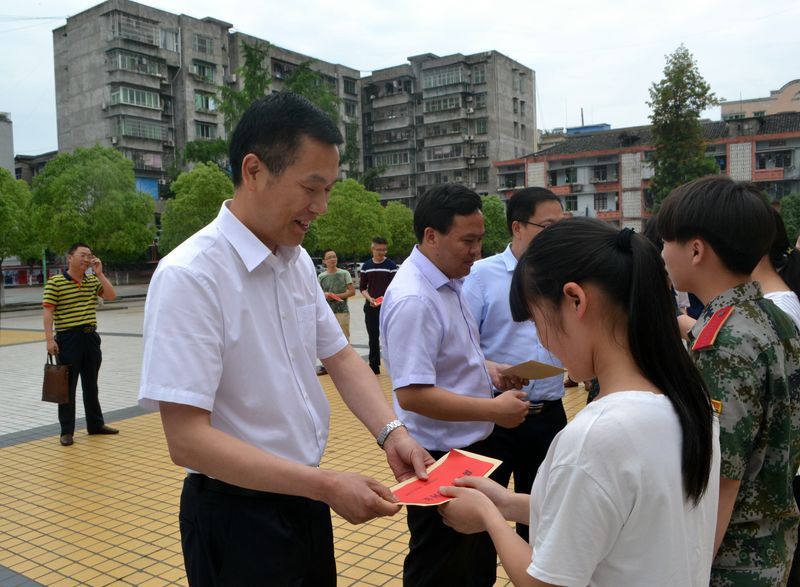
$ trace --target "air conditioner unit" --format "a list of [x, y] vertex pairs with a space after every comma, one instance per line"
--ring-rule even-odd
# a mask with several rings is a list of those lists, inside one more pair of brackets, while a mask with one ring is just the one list
[[116, 136], [112, 136], [110, 139], [112, 145], [116, 145], [118, 142], [118, 137]]
[[473, 97], [472, 95], [468, 95], [466, 96], [465, 97], [465, 101], [469, 102], [473, 101]]
[[471, 182], [469, 187], [471, 188], [469, 189], [476, 189], [477, 185], [475, 182]]
[[158, 184], [161, 185], [165, 185], [167, 184], [167, 180], [163, 178], [159, 178], [161, 179], [158, 179]]
[[468, 135], [467, 138], [467, 140], [471, 142], [474, 141], [474, 135]]
[[459, 182], [463, 181], [463, 177], [461, 176], [456, 176], [454, 179], [455, 182]]
[[466, 109], [466, 113], [469, 114], [473, 114], [474, 112], [474, 108], [470, 107], [469, 107]]
[[163, 143], [164, 146], [169, 147], [174, 147], [174, 141], [170, 140], [165, 140]]
[[581, 184], [571, 184], [571, 192], [582, 192], [583, 190], [583, 185]]

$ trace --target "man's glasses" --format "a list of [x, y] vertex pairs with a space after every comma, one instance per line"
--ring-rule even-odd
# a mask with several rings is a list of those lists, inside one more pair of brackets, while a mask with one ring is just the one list
[[530, 221], [520, 220], [519, 222], [529, 225], [532, 225], [540, 228], [545, 229], [555, 224], [555, 222], [550, 222], [542, 224]]

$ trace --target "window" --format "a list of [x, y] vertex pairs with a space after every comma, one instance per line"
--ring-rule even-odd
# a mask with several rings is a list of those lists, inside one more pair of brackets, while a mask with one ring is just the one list
[[486, 108], [487, 104], [487, 93], [481, 93], [479, 94], [475, 94], [475, 109], [481, 109]]
[[475, 148], [474, 155], [477, 157], [487, 157], [488, 143], [483, 142], [475, 144]]
[[606, 193], [598, 193], [594, 195], [594, 211], [604, 211], [607, 209], [608, 199]]
[[753, 113], [753, 117], [764, 117], [766, 113], [762, 110], [763, 111], [754, 111]]
[[744, 113], [731, 113], [733, 114], [729, 114], [723, 115], [723, 120], [728, 121], [744, 119], [745, 117]]
[[201, 111], [215, 112], [217, 110], [216, 103], [216, 98], [215, 94], [196, 91], [194, 95], [195, 103], [195, 109]]
[[513, 99], [512, 97], [513, 109], [513, 113], [518, 113], [518, 100], [515, 96]]
[[430, 161], [437, 160], [450, 159], [463, 157], [463, 145], [459, 142], [458, 144], [444, 145], [426, 149], [425, 152], [426, 156], [426, 160]]
[[520, 129], [520, 137], [522, 140], [526, 140], [527, 138], [526, 126], [525, 124], [521, 124]]
[[425, 112], [429, 113], [457, 109], [461, 107], [461, 95], [456, 95], [454, 96], [449, 96], [428, 100], [425, 103]]
[[557, 171], [549, 171], [548, 173], [549, 177], [549, 181], [548, 185], [553, 186], [554, 186], [558, 185], [557, 178]]
[[119, 12], [113, 12], [113, 18], [112, 25], [115, 37], [127, 39], [150, 45], [159, 46], [160, 38], [158, 28], [152, 22], [139, 17]]
[[592, 182], [596, 182], [617, 181], [618, 179], [616, 165], [603, 165], [599, 166], [594, 166], [592, 172]]
[[792, 166], [792, 150], [785, 150], [783, 151], [776, 151], [756, 153], [757, 165], [757, 169], [763, 169], [784, 168]]
[[520, 100], [520, 115], [523, 119], [524, 118], [526, 113], [526, 101], [522, 100]]
[[519, 125], [517, 122], [513, 122], [513, 137], [516, 139], [520, 138], [519, 137]]
[[209, 37], [193, 33], [192, 38], [192, 46], [194, 51], [198, 53], [209, 54], [213, 53], [213, 40]]
[[111, 104], [125, 104], [155, 109], [161, 109], [160, 96], [154, 92], [126, 87], [119, 87], [111, 92]]
[[166, 76], [166, 63], [150, 56], [121, 50], [110, 51], [109, 57], [112, 67], [129, 71], [151, 75]]
[[565, 183], [570, 184], [577, 182], [577, 168], [565, 168]]
[[192, 66], [192, 73], [203, 81], [211, 83], [214, 83], [216, 65], [202, 61], [194, 60]]
[[345, 115], [349, 117], [355, 117], [357, 110], [357, 106], [356, 102], [349, 100], [345, 100], [344, 105]]
[[155, 122], [126, 118], [122, 117], [119, 121], [118, 126], [118, 135], [163, 141], [167, 139], [167, 130], [165, 126], [159, 123]]
[[488, 183], [489, 169], [490, 168], [482, 167], [477, 169], [477, 183]]
[[427, 89], [459, 83], [463, 81], [462, 76], [462, 70], [460, 65], [455, 65], [430, 71], [425, 73], [424, 78], [424, 88]]
[[486, 64], [479, 64], [472, 67], [472, 83], [477, 84], [486, 83]]
[[488, 130], [488, 118], [476, 119], [476, 134], [487, 134]]
[[408, 112], [406, 106], [400, 106], [398, 107], [392, 107], [379, 109], [374, 111], [374, 120], [377, 121], [395, 119], [399, 117], [406, 117]]
[[564, 210], [567, 212], [572, 212], [577, 211], [577, 195], [566, 195], [564, 201]]
[[174, 52], [180, 52], [180, 49], [178, 41], [179, 37], [177, 29], [164, 29], [162, 28], [160, 32], [160, 47], [163, 49]]
[[357, 95], [356, 86], [356, 80], [349, 78], [344, 78], [344, 93], [352, 95]]
[[212, 123], [203, 122], [195, 121], [195, 134], [198, 139], [215, 139], [217, 136], [217, 125]]
[[374, 166], [380, 166], [382, 165], [387, 167], [396, 166], [407, 164], [410, 162], [409, 151], [400, 151], [398, 152], [376, 154], [374, 157]]

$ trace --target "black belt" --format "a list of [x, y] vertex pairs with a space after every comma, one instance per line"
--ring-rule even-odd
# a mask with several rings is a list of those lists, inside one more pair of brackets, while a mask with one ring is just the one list
[[297, 496], [286, 495], [244, 488], [237, 486], [197, 473], [187, 474], [187, 480], [191, 483], [202, 489], [224, 494], [263, 499], [281, 499], [286, 498], [291, 499]]
[[62, 330], [57, 332], [57, 334], [78, 333], [85, 333], [87, 334], [96, 332], [96, 326], [92, 325], [81, 325]]
[[537, 415], [542, 413], [556, 406], [562, 406], [562, 399], [556, 400], [544, 400], [535, 402], [531, 401], [528, 410], [528, 415]]

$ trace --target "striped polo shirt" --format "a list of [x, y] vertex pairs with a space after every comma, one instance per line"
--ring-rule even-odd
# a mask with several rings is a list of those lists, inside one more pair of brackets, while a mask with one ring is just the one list
[[100, 280], [94, 275], [85, 275], [79, 283], [72, 278], [65, 272], [48, 279], [44, 289], [43, 306], [54, 308], [54, 320], [56, 333], [80, 326], [96, 326], [96, 300], [102, 288]]

